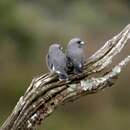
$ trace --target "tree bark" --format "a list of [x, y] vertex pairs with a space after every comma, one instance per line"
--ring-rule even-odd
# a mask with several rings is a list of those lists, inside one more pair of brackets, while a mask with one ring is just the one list
[[[119, 53], [120, 53], [127, 41], [130, 37], [130, 24], [129, 24], [118, 34], [108, 41], [105, 44], [102, 48], [98, 50], [95, 54], [91, 56], [84, 66], [84, 69], [82, 74], [76, 75], [73, 74], [69, 75], [69, 81], [59, 81], [57, 75], [48, 73], [40, 76], [35, 77], [32, 81], [30, 85], [25, 93], [19, 100], [11, 114], [5, 122], [0, 129], [3, 130], [32, 130], [37, 128], [49, 115], [53, 113], [56, 108], [62, 104], [72, 101], [73, 101], [81, 97], [86, 95], [95, 93], [101, 90], [111, 86], [114, 84], [118, 77], [123, 67], [130, 61], [130, 57], [129, 55], [123, 60], [119, 63], [113, 67], [111, 67], [109, 71], [105, 68], [108, 66], [112, 63], [112, 59]], [[95, 76], [95, 74], [100, 74], [100, 76], [98, 75]], [[103, 71], [105, 73], [100, 73]]]

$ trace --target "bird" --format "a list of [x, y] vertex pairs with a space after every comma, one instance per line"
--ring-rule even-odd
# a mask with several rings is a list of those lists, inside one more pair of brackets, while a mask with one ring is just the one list
[[85, 57], [84, 48], [85, 42], [83, 41], [79, 38], [74, 38], [70, 40], [67, 46], [66, 57], [67, 55], [67, 60], [68, 68], [69, 72], [74, 71], [75, 74], [78, 74], [82, 72], [83, 70], [83, 66], [85, 62]]
[[49, 69], [51, 73], [55, 73], [59, 76], [59, 80], [68, 80], [67, 67], [67, 60], [66, 56], [63, 52], [63, 49], [60, 45], [60, 44], [55, 43], [53, 44], [49, 47], [48, 55], [47, 53], [46, 60], [48, 68]]

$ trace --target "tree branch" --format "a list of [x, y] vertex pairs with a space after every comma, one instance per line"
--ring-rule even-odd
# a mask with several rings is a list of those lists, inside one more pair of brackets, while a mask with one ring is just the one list
[[[50, 74], [50, 73], [35, 77], [32, 81], [29, 87], [25, 93], [20, 99], [11, 114], [2, 126], [0, 130], [32, 130], [36, 128], [51, 114], [53, 113], [56, 108], [62, 104], [78, 99], [78, 98], [88, 94], [92, 94], [98, 92], [98, 91], [111, 86], [114, 84], [123, 67], [130, 61], [130, 56], [128, 56], [118, 64], [113, 67], [112, 66], [108, 73], [106, 67], [112, 63], [112, 59], [119, 53], [120, 53], [127, 41], [130, 37], [130, 24], [129, 24], [118, 34], [108, 41], [105, 44], [102, 48], [98, 50], [95, 54], [91, 56], [84, 66], [84, 70], [82, 74], [78, 75], [74, 75], [74, 74], [69, 75], [70, 79], [70, 80], [66, 82], [64, 81], [59, 81], [57, 77], [57, 75], [54, 75]], [[100, 76], [94, 76], [94, 74], [100, 74]], [[102, 74], [101, 73], [102, 71], [106, 73]]]

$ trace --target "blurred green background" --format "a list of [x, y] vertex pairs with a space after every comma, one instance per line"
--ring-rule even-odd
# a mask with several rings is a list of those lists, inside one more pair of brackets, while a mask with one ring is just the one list
[[[61, 43], [65, 47], [70, 38], [80, 36], [84, 41], [88, 41], [86, 52], [87, 57], [91, 56], [99, 48], [109, 39], [123, 29], [124, 26], [130, 22], [130, 0], [59, 0], [52, 1], [51, 0], [0, 0], [0, 126], [4, 122], [16, 104], [18, 100], [25, 92], [33, 77], [39, 74], [48, 72], [45, 62], [45, 56], [49, 46], [53, 41]], [[119, 79], [114, 87], [105, 90], [94, 95], [87, 96], [82, 98], [77, 101], [58, 108], [53, 115], [46, 120], [43, 126], [38, 129], [40, 130], [44, 129], [49, 130], [88, 130], [130, 130], [130, 80], [130, 63], [121, 74]], [[126, 46], [122, 54], [113, 60], [117, 62], [129, 53], [130, 45]]]

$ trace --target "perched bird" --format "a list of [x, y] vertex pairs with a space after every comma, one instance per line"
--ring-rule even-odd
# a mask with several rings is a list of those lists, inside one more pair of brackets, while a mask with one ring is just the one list
[[83, 70], [83, 65], [85, 62], [84, 46], [85, 43], [83, 41], [82, 42], [80, 38], [73, 38], [73, 39], [69, 41], [67, 48], [67, 52], [66, 56], [67, 54], [68, 63], [69, 67], [68, 67], [70, 71], [74, 71], [74, 73], [81, 73]]
[[48, 69], [49, 69], [51, 73], [55, 73], [58, 74], [59, 78], [59, 80], [67, 80], [68, 78], [67, 71], [67, 67], [66, 63], [67, 65], [67, 60], [65, 55], [62, 50], [62, 47], [58, 44], [52, 44], [49, 48], [49, 50], [46, 58]]

